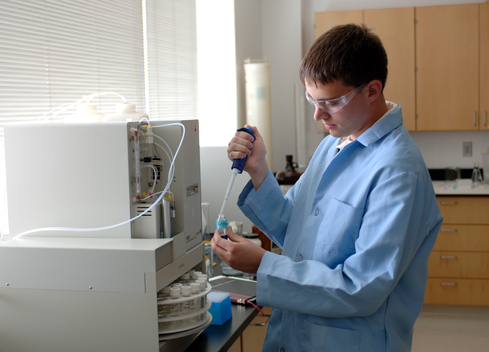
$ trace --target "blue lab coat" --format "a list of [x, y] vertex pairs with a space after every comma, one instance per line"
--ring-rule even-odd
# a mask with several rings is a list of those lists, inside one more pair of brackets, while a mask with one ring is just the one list
[[333, 352], [382, 351], [402, 352], [411, 350], [413, 325], [422, 307], [428, 271], [427, 261], [437, 236], [442, 220], [430, 177], [419, 150], [402, 124], [402, 113], [399, 107], [380, 120], [336, 155], [336, 147], [340, 139], [328, 136], [319, 145], [307, 169], [292, 189], [284, 196], [273, 175], [269, 174], [256, 192], [251, 182], [246, 185], [238, 200], [238, 204], [246, 216], [277, 244], [282, 248], [282, 256], [267, 251], [262, 260], [257, 275], [257, 303], [273, 308], [263, 351], [285, 351], [296, 352], [329, 351]]

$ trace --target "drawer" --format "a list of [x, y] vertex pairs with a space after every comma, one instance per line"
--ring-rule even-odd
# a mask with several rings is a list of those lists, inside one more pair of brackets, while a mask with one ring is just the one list
[[428, 278], [424, 303], [427, 304], [463, 305], [468, 305], [489, 306], [489, 295], [486, 293], [489, 292], [489, 280], [467, 279], [450, 279]]
[[437, 201], [444, 219], [444, 224], [470, 224], [489, 225], [489, 197], [446, 197], [438, 196]]
[[437, 240], [434, 246], [433, 250], [466, 251], [489, 251], [489, 225], [457, 225], [443, 224], [438, 235]]
[[482, 279], [489, 278], [489, 253], [479, 252], [467, 252], [445, 251], [432, 251], [428, 262], [429, 266], [428, 277], [445, 278], [477, 278]]

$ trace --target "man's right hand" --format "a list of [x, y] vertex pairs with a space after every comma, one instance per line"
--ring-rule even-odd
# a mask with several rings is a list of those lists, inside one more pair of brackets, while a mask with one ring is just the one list
[[255, 135], [255, 140], [253, 143], [253, 137], [248, 133], [238, 130], [228, 145], [228, 156], [230, 160], [238, 159], [242, 159], [246, 156], [249, 156], [244, 167], [244, 171], [248, 172], [252, 180], [255, 189], [257, 190], [267, 175], [269, 170], [265, 157], [266, 153], [266, 148], [262, 137], [256, 127], [247, 125], [244, 127], [250, 127]]

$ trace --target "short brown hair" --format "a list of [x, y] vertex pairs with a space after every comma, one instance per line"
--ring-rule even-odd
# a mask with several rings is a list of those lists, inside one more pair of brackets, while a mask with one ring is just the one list
[[307, 82], [327, 84], [337, 80], [342, 81], [345, 85], [356, 87], [374, 80], [379, 80], [384, 88], [387, 77], [387, 55], [380, 38], [364, 25], [348, 24], [334, 27], [319, 37], [311, 47], [303, 59], [300, 68], [300, 78], [303, 84]]

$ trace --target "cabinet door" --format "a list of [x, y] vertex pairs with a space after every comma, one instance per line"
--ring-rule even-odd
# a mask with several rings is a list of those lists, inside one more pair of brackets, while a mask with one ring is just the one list
[[267, 307], [263, 307], [262, 310], [267, 316], [265, 317], [259, 313], [241, 335], [242, 341], [242, 352], [258, 352], [262, 351], [263, 345], [265, 338], [266, 332], [268, 327], [268, 323], [271, 312], [271, 308]]
[[416, 94], [418, 119], [417, 120], [417, 131], [428, 131], [473, 130], [478, 129], [478, 102], [479, 90], [478, 83], [479, 79], [478, 60], [478, 20], [479, 8], [478, 4], [434, 6], [416, 8], [416, 45], [417, 69], [417, 87]]
[[359, 24], [363, 23], [363, 10], [353, 10], [351, 11], [341, 11], [319, 12], [315, 12], [315, 39], [319, 38], [319, 36], [335, 26], [344, 24], [353, 23]]
[[374, 33], [378, 35], [382, 41], [388, 56], [388, 75], [384, 95], [387, 100], [401, 105], [403, 113], [404, 126], [410, 131], [415, 131], [415, 50], [414, 7], [408, 8], [400, 8], [364, 10], [364, 21], [367, 26], [372, 29]]
[[479, 125], [481, 130], [489, 130], [489, 3], [480, 4], [480, 77], [480, 110], [479, 108], [480, 116]]
[[452, 197], [446, 196], [438, 196], [437, 201], [441, 212], [444, 218], [443, 223], [444, 225], [455, 224], [480, 225], [489, 225], [489, 197], [466, 197], [456, 196]]
[[[363, 10], [354, 10], [350, 11], [342, 11], [320, 12], [315, 12], [315, 40], [324, 33], [335, 26], [344, 24], [353, 23], [359, 24], [363, 23]], [[316, 121], [316, 131], [318, 132], [325, 133], [323, 132], [329, 133], [328, 131], [320, 121]]]

